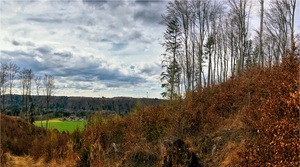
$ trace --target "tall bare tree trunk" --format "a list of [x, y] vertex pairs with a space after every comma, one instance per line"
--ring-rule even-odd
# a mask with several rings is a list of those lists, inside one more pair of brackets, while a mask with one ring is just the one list
[[290, 8], [291, 12], [290, 11], [291, 15], [291, 19], [290, 21], [291, 27], [291, 39], [290, 43], [291, 41], [291, 47], [292, 53], [293, 55], [296, 49], [294, 35], [294, 24], [295, 14], [296, 4], [296, 0], [290, 0], [291, 10]]
[[197, 1], [197, 5], [196, 3], [197, 9], [199, 29], [199, 34], [198, 55], [198, 74], [199, 72], [198, 78], [199, 82], [198, 83], [200, 88], [202, 88], [202, 82], [206, 82], [202, 79], [203, 69], [203, 65], [202, 67], [203, 59], [203, 50], [205, 34], [205, 23], [206, 7], [206, 2], [203, 3], [203, 12], [202, 10], [202, 6], [201, 1]]
[[[237, 29], [238, 37], [238, 51], [239, 55], [238, 60], [237, 73], [239, 73], [244, 70], [244, 62], [245, 58], [247, 41], [248, 31], [248, 23], [250, 10], [250, 6], [248, 6], [248, 0], [228, 0], [232, 13], [234, 20], [233, 24], [234, 23]], [[249, 10], [247, 13], [247, 9], [249, 8]]]
[[263, 34], [263, 26], [264, 10], [264, 0], [260, 0], [261, 9], [260, 10], [260, 24], [259, 39], [259, 64], [263, 69], [264, 65], [264, 59], [263, 46], [263, 42], [262, 38]]

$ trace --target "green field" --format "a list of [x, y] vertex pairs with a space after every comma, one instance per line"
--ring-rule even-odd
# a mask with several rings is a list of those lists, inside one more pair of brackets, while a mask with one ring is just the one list
[[[81, 121], [62, 121], [58, 119], [53, 119], [48, 121], [48, 129], [56, 129], [61, 132], [66, 131], [64, 132], [68, 132], [72, 133], [77, 126], [80, 130], [83, 130], [85, 123], [87, 122], [83, 120]], [[37, 121], [33, 124], [39, 127], [41, 127], [41, 121]], [[45, 129], [46, 125], [46, 121], [44, 119], [42, 122], [42, 125]]]

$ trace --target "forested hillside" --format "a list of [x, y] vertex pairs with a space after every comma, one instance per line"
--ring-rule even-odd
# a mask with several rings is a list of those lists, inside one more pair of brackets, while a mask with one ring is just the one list
[[[60, 117], [65, 116], [72, 114], [79, 114], [84, 115], [88, 113], [92, 113], [98, 111], [108, 111], [112, 113], [117, 114], [123, 115], [128, 113], [137, 106], [154, 105], [164, 101], [160, 99], [144, 98], [119, 97], [112, 98], [108, 98], [102, 97], [103, 98], [81, 97], [54, 96], [52, 96], [49, 105], [49, 109], [48, 114], [55, 114]], [[26, 113], [22, 113], [22, 110], [25, 110], [26, 106], [22, 95], [12, 95], [13, 105], [10, 104], [10, 100], [6, 100], [4, 105], [6, 110], [6, 114], [15, 116], [23, 115]], [[32, 95], [31, 97], [33, 106], [35, 110], [35, 115], [39, 115], [40, 111], [47, 115], [46, 108], [46, 96], [36, 96]], [[5, 95], [4, 99], [9, 99], [9, 95]]]

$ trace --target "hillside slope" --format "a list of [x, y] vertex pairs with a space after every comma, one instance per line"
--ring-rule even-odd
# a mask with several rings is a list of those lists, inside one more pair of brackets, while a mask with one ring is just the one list
[[[108, 121], [103, 121], [101, 116], [95, 116], [82, 135], [82, 150], [88, 150], [88, 154], [80, 159], [81, 165], [90, 165], [101, 164], [105, 166], [114, 166], [116, 163], [123, 166], [174, 166], [178, 165], [187, 166], [193, 166], [193, 155], [197, 156], [197, 166], [285, 166], [300, 166], [299, 152], [300, 148], [299, 142], [299, 84], [299, 66], [299, 57], [293, 56], [287, 56], [281, 65], [263, 69], [253, 68], [236, 77], [218, 85], [191, 93], [183, 100], [155, 107], [149, 107], [131, 114], [124, 118], [115, 117]], [[145, 164], [142, 162], [150, 162]]]
[[47, 131], [43, 129], [30, 124], [24, 120], [19, 118], [0, 114], [0, 124], [1, 122], [0, 130], [1, 134], [0, 139], [1, 142], [0, 153], [1, 166], [32, 166], [32, 164], [36, 164], [33, 166], [47, 166], [44, 164], [54, 164], [52, 166], [59, 166], [63, 164], [75, 164], [70, 159], [67, 163], [60, 161], [61, 162], [56, 162], [60, 157], [74, 159], [73, 155], [67, 155], [69, 148], [68, 142], [70, 141], [70, 134], [60, 133], [56, 130]]
[[46, 133], [46, 131], [42, 129], [30, 124], [24, 120], [20, 119], [17, 117], [5, 116], [7, 115], [0, 114], [1, 130], [1, 149], [4, 153], [8, 151], [15, 155], [22, 155], [29, 154], [30, 149], [34, 143], [31, 141], [33, 141], [37, 138], [44, 136]]

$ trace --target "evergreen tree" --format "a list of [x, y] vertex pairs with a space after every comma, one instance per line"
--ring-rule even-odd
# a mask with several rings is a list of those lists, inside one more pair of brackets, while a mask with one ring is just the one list
[[[177, 61], [178, 58], [181, 53], [182, 42], [181, 29], [177, 19], [173, 16], [167, 16], [169, 17], [165, 17], [165, 23], [167, 27], [166, 31], [164, 35], [164, 43], [162, 44], [165, 48], [166, 50], [166, 54], [162, 54], [164, 55], [162, 62], [162, 68], [166, 68], [166, 71], [161, 74], [162, 87], [166, 89], [166, 92], [163, 92], [162, 95], [163, 97], [167, 97], [172, 101], [174, 98], [174, 94], [179, 95], [180, 93], [180, 69], [179, 65]], [[176, 90], [177, 88], [177, 92], [176, 94]]]
[[164, 72], [162, 72], [161, 76], [162, 88], [166, 89], [165, 90], [165, 92], [161, 93], [162, 96], [166, 98], [168, 98], [172, 101], [175, 98], [179, 96], [180, 96], [180, 88], [179, 90], [180, 84], [180, 67], [176, 60], [172, 61], [170, 56], [165, 55], [165, 57], [162, 63], [162, 67], [166, 69], [166, 71]]

